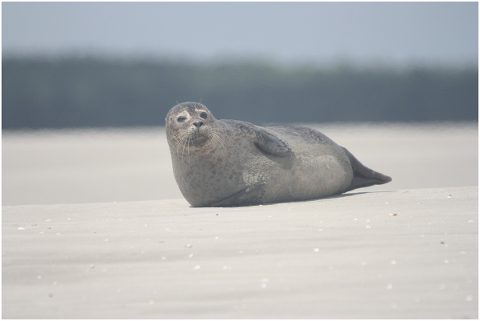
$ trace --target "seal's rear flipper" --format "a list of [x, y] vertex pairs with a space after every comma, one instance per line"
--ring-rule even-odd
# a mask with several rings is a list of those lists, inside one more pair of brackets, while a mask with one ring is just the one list
[[265, 191], [266, 183], [258, 183], [251, 186], [241, 191], [218, 202], [211, 205], [213, 207], [220, 207], [241, 206], [254, 205], [261, 204], [263, 195]]
[[391, 181], [393, 178], [372, 170], [366, 167], [362, 164], [346, 149], [342, 147], [346, 153], [350, 161], [353, 171], [354, 176], [350, 185], [345, 192], [358, 188], [387, 183]]

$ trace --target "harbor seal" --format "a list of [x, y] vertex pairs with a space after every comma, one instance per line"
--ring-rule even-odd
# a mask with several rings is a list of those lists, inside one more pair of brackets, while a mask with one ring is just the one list
[[175, 179], [185, 199], [194, 207], [210, 207], [242, 206], [315, 199], [340, 194], [357, 188], [390, 182], [390, 177], [374, 171], [364, 166], [346, 149], [338, 145], [322, 133], [314, 129], [298, 126], [276, 126], [260, 127], [247, 122], [232, 120], [217, 120], [204, 104], [189, 102], [176, 104], [166, 115], [166, 133], [171, 155]]

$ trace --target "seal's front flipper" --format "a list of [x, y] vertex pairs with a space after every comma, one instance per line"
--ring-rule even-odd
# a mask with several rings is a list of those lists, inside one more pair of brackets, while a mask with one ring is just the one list
[[255, 126], [255, 137], [254, 142], [257, 147], [264, 152], [275, 156], [284, 157], [288, 156], [292, 152], [288, 144], [270, 132], [264, 129]]
[[346, 149], [342, 147], [346, 153], [350, 161], [353, 171], [354, 176], [350, 185], [346, 191], [349, 191], [358, 188], [387, 183], [391, 181], [393, 178], [372, 170], [366, 167], [362, 164]]
[[217, 207], [243, 206], [261, 204], [263, 195], [265, 191], [266, 183], [258, 183], [251, 186], [241, 191], [218, 202], [210, 206]]

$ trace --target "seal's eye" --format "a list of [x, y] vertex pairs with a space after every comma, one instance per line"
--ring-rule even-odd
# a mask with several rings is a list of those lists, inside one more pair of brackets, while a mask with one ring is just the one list
[[177, 119], [178, 122], [184, 122], [186, 119], [186, 117], [184, 116], [179, 116]]
[[200, 112], [200, 117], [204, 119], [207, 119], [207, 115], [208, 116], [206, 112], [202, 112], [201, 114]]

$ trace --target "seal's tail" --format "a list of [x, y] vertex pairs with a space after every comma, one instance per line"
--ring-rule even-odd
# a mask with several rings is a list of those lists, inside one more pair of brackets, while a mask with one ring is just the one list
[[372, 170], [364, 165], [350, 153], [347, 149], [343, 148], [347, 155], [350, 161], [353, 171], [354, 176], [350, 185], [345, 192], [355, 189], [375, 185], [384, 184], [392, 181], [392, 178], [388, 176]]

